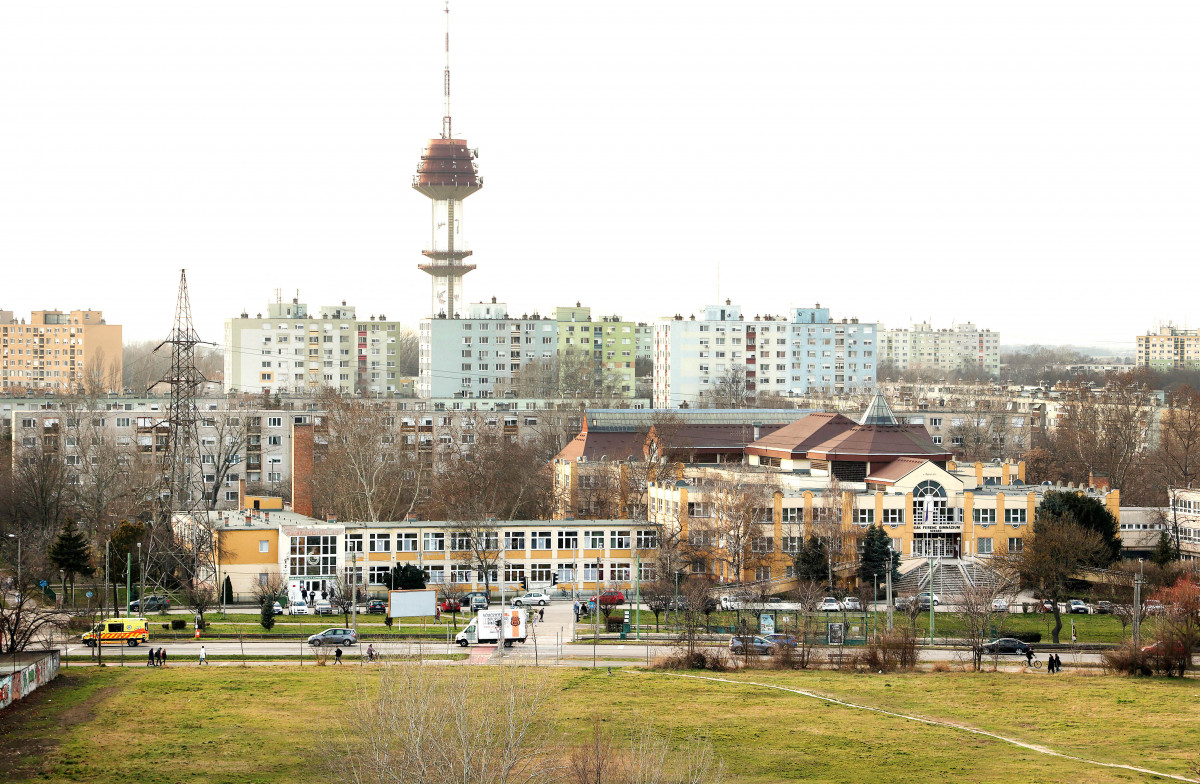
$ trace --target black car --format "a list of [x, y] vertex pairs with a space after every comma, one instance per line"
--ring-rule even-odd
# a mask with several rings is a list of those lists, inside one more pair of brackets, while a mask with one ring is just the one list
[[983, 651], [988, 654], [1017, 654], [1024, 655], [1031, 651], [1031, 647], [1026, 643], [1020, 640], [1013, 638], [1001, 638], [987, 642], [983, 646]]
[[[169, 597], [155, 595], [145, 597], [145, 612], [164, 611], [170, 609], [171, 603]], [[134, 600], [128, 605], [131, 612], [142, 612], [142, 600]]]
[[366, 605], [366, 612], [369, 614], [384, 614], [386, 611], [386, 603], [381, 599], [370, 599]]

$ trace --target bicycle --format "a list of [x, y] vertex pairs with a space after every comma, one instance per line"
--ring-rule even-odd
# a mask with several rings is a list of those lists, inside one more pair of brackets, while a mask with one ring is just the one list
[[1039, 670], [1043, 668], [1043, 662], [1035, 657], [1032, 659], [1027, 661], [1027, 666]]

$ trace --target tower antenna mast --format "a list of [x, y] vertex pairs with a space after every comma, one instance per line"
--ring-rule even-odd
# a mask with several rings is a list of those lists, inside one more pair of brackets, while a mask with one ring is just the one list
[[450, 63], [450, 17], [449, 0], [446, 0], [445, 8], [446, 20], [445, 45], [444, 90], [444, 109], [442, 139], [452, 139], [450, 102], [451, 90]]

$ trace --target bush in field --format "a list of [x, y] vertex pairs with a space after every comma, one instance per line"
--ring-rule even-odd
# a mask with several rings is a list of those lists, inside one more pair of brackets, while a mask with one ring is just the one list
[[909, 628], [898, 628], [892, 631], [880, 633], [869, 640], [863, 657], [866, 665], [872, 670], [888, 672], [898, 669], [910, 669], [915, 666], [917, 659], [917, 640]]
[[273, 605], [264, 602], [260, 608], [260, 624], [265, 630], [270, 631], [275, 624], [276, 620]]

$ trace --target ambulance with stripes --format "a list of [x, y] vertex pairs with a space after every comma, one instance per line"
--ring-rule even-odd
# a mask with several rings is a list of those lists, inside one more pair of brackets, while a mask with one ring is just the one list
[[89, 647], [95, 647], [97, 640], [102, 644], [119, 644], [124, 643], [131, 647], [136, 647], [139, 643], [148, 642], [148, 635], [146, 617], [114, 617], [97, 624], [90, 630], [82, 635], [82, 642]]

